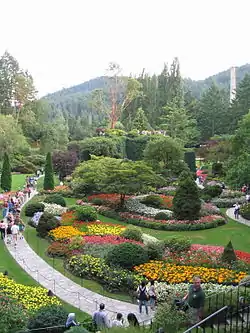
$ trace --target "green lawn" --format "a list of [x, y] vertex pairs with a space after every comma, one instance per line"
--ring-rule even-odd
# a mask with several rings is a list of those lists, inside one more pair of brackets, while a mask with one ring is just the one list
[[13, 174], [12, 177], [12, 191], [16, 191], [20, 189], [24, 189], [23, 188], [25, 184], [26, 178], [27, 175], [25, 174]]

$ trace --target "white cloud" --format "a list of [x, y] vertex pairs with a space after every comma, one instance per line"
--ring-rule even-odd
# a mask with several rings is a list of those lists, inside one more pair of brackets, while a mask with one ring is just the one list
[[1, 0], [0, 39], [0, 54], [6, 49], [15, 56], [23, 67], [29, 69], [33, 76], [40, 95], [79, 83], [94, 77], [104, 74], [109, 61], [117, 61], [123, 69], [125, 74], [138, 73], [144, 68], [152, 73], [159, 72], [163, 66], [163, 62], [170, 62], [174, 56], [179, 56], [183, 75], [196, 79], [201, 79], [228, 68], [233, 65], [240, 65], [250, 62], [250, 47], [248, 41], [248, 16], [250, 5], [247, 0], [230, 1], [199, 0], [92, 0]]

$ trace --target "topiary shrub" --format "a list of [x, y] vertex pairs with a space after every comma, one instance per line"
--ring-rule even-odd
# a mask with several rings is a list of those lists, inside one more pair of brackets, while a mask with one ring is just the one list
[[173, 200], [173, 209], [174, 217], [179, 220], [198, 220], [201, 207], [201, 201], [199, 195], [198, 187], [195, 182], [190, 172], [183, 172], [180, 177], [179, 181], [179, 185], [176, 191], [176, 194]]
[[208, 196], [212, 198], [217, 197], [219, 197], [223, 190], [221, 186], [217, 185], [212, 185], [214, 186], [207, 186], [202, 190], [203, 194]]
[[[39, 329], [48, 327], [59, 326], [64, 326], [61, 328], [53, 329], [53, 333], [59, 333], [64, 332], [65, 328], [65, 325], [68, 314], [66, 310], [61, 306], [55, 305], [51, 305], [53, 306], [48, 306], [40, 308], [34, 315], [30, 317], [28, 324], [28, 329]], [[46, 332], [50, 332], [49, 330]]]
[[140, 201], [144, 204], [152, 207], [157, 208], [161, 207], [163, 203], [163, 199], [158, 195], [149, 195], [145, 197]]
[[233, 262], [237, 261], [237, 259], [231, 240], [224, 249], [224, 250], [221, 257], [222, 261], [231, 265]]
[[53, 190], [54, 188], [54, 175], [52, 161], [51, 153], [49, 152], [48, 151], [46, 158], [45, 170], [44, 181], [43, 189], [46, 190]]
[[142, 241], [142, 233], [141, 229], [135, 226], [128, 226], [121, 234], [122, 237], [133, 240], [138, 241]]
[[97, 213], [94, 207], [88, 206], [77, 206], [76, 209], [76, 213], [77, 219], [81, 221], [85, 221], [89, 222], [96, 221], [97, 219]]
[[148, 261], [148, 257], [147, 253], [143, 247], [139, 245], [130, 243], [122, 243], [112, 248], [108, 253], [105, 259], [107, 263], [107, 264], [112, 265], [119, 266], [123, 268], [130, 269], [132, 269], [134, 266], [139, 265]]
[[4, 153], [3, 163], [1, 175], [1, 188], [5, 191], [9, 191], [11, 190], [12, 182], [11, 168], [9, 160], [9, 157], [7, 153]]
[[240, 215], [244, 218], [248, 220], [250, 220], [250, 203], [244, 205], [242, 205], [240, 209]]
[[62, 195], [58, 194], [50, 194], [52, 195], [48, 195], [44, 200], [44, 202], [52, 204], [56, 204], [62, 206], [62, 207], [66, 207], [66, 202]]
[[154, 218], [156, 220], [169, 220], [170, 216], [169, 218], [169, 215], [163, 212], [160, 212], [156, 214]]
[[148, 243], [145, 247], [146, 252], [147, 252], [149, 260], [161, 260], [163, 258], [164, 248], [164, 244], [161, 242], [150, 242], [152, 243]]
[[43, 212], [44, 210], [44, 204], [42, 203], [36, 202], [38, 203], [31, 203], [26, 205], [25, 208], [25, 216], [33, 217], [35, 213], [39, 212]]
[[45, 212], [40, 218], [36, 229], [37, 231], [37, 235], [43, 238], [44, 238], [48, 235], [49, 231], [54, 229], [60, 226], [60, 221], [55, 217], [51, 214]]
[[188, 238], [183, 238], [173, 237], [164, 241], [164, 247], [168, 249], [171, 252], [175, 253], [179, 253], [190, 250], [191, 246], [191, 240]]

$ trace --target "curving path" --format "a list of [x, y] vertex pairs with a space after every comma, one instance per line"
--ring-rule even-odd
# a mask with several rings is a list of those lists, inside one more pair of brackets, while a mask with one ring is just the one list
[[235, 219], [234, 214], [234, 208], [229, 208], [228, 210], [227, 208], [226, 215], [235, 221], [246, 225], [249, 226], [250, 226], [250, 221], [248, 220], [247, 220], [240, 215], [239, 214], [239, 218], [237, 219]]
[[[144, 314], [139, 314], [137, 305], [124, 302], [106, 297], [91, 291], [75, 283], [53, 268], [37, 255], [29, 245], [25, 239], [21, 240], [18, 240], [18, 244], [15, 248], [13, 244], [9, 245], [5, 244], [10, 253], [16, 261], [30, 276], [45, 288], [52, 290], [54, 294], [64, 301], [85, 312], [92, 315], [95, 310], [99, 308], [99, 303], [104, 303], [107, 312], [110, 318], [113, 318], [119, 312], [126, 316], [131, 312], [135, 313], [140, 323], [147, 324], [151, 321], [153, 314], [149, 312], [149, 317]], [[34, 190], [29, 200], [38, 193]]]

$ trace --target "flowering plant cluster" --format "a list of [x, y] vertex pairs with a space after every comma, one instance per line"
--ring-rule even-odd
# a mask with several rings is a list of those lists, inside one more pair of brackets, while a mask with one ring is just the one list
[[205, 203], [202, 203], [200, 213], [201, 216], [214, 215], [219, 215], [220, 213], [220, 209], [216, 206], [211, 203], [207, 202], [203, 202]]
[[41, 216], [43, 215], [43, 212], [36, 212], [32, 218], [31, 219], [32, 223], [34, 227], [37, 227], [38, 224]]
[[55, 216], [59, 216], [66, 212], [67, 210], [67, 208], [65, 207], [63, 207], [57, 204], [51, 204], [43, 202], [42, 203], [44, 206], [44, 212], [46, 212]]
[[244, 272], [239, 272], [223, 268], [212, 268], [188, 266], [184, 266], [169, 264], [163, 261], [150, 261], [150, 262], [134, 267], [134, 270], [141, 275], [142, 275], [151, 280], [157, 280], [162, 282], [166, 282], [171, 284], [187, 282], [191, 283], [194, 275], [200, 276], [203, 282], [209, 282], [221, 284], [225, 283], [234, 284], [238, 284], [247, 274]]
[[55, 193], [67, 192], [71, 190], [70, 189], [67, 185], [57, 185], [59, 186], [55, 186], [53, 190], [46, 190], [46, 192]]
[[95, 222], [95, 223], [86, 223], [87, 229], [86, 233], [89, 235], [115, 235], [119, 236], [125, 229], [125, 227], [120, 225], [110, 224], [103, 223], [99, 222]]
[[159, 209], [147, 206], [140, 201], [145, 197], [144, 195], [142, 196], [132, 197], [125, 202], [125, 208], [130, 212], [132, 212], [143, 215], [144, 216], [153, 217], [160, 212], [164, 212], [166, 214], [170, 217], [172, 216], [172, 211], [163, 209]]
[[162, 207], [170, 209], [172, 209], [173, 203], [173, 196], [167, 195], [160, 195], [161, 199], [162, 197], [163, 202]]
[[84, 236], [84, 239], [86, 243], [99, 244], [111, 244], [115, 245], [127, 242], [136, 244], [143, 245], [143, 243], [141, 242], [136, 241], [113, 235], [108, 235], [102, 236], [98, 235], [94, 235], [92, 236]]
[[226, 189], [224, 189], [220, 196], [222, 198], [233, 198], [242, 197], [242, 193], [241, 191], [237, 191]]
[[240, 196], [242, 197], [233, 198], [229, 198], [225, 197], [213, 198], [211, 202], [215, 205], [220, 208], [227, 208], [231, 207], [235, 204], [237, 203], [242, 204], [246, 202], [245, 196]]
[[15, 281], [4, 276], [0, 273], [0, 290], [15, 299], [24, 306], [24, 308], [32, 312], [39, 310], [42, 307], [54, 304], [59, 305], [61, 304], [59, 300], [55, 297], [47, 296], [47, 290], [41, 287], [35, 287], [27, 286], [20, 284], [16, 283]]
[[64, 225], [70, 225], [74, 224], [77, 220], [76, 216], [75, 211], [68, 211], [64, 212], [61, 216], [61, 224]]
[[48, 236], [52, 238], [53, 240], [58, 241], [69, 239], [75, 236], [80, 236], [85, 234], [72, 226], [59, 226], [59, 227], [54, 229], [49, 232]]

